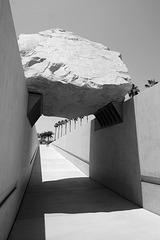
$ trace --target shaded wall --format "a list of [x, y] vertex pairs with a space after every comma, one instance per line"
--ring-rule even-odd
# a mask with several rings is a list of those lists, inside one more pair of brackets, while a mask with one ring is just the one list
[[35, 127], [31, 128], [27, 118], [27, 112], [28, 94], [25, 81], [18, 48], [14, 27], [8, 0], [0, 0], [0, 78], [0, 240], [6, 240], [13, 223], [29, 178], [34, 160], [34, 154], [38, 145], [37, 137]]
[[[79, 158], [84, 155], [85, 148], [81, 148], [81, 144], [87, 142], [90, 146], [90, 153], [87, 154], [85, 160], [89, 162], [89, 174], [91, 178], [138, 205], [158, 214], [160, 214], [160, 146], [160, 109], [159, 105], [160, 101], [160, 83], [151, 88], [145, 90], [135, 97], [127, 101], [123, 105], [123, 112], [124, 118], [122, 123], [103, 129], [95, 131], [95, 120], [91, 120], [91, 127], [85, 130], [85, 135], [80, 137], [80, 132], [75, 132], [74, 142], [72, 139], [72, 135], [68, 135], [64, 140], [60, 139], [54, 143], [68, 152], [68, 146], [70, 143], [70, 151], [71, 153], [75, 152], [75, 141], [76, 143], [76, 149], [79, 149]], [[65, 139], [67, 139], [67, 144], [65, 143]]]
[[141, 196], [140, 174], [138, 149], [136, 127], [135, 114], [134, 103], [133, 99], [132, 99], [124, 103], [123, 108], [123, 112], [124, 116], [123, 123], [118, 124], [95, 132], [94, 124], [95, 126], [95, 120], [92, 124], [91, 138], [90, 153], [90, 176], [95, 180], [101, 183], [122, 196], [139, 205], [142, 205]]

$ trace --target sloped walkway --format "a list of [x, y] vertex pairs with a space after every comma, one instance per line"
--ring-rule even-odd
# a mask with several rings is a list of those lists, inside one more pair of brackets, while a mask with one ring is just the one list
[[9, 240], [104, 240], [160, 240], [160, 217], [145, 210], [140, 208], [110, 191], [87, 177], [78, 169], [53, 148], [49, 147], [41, 146], [41, 159], [37, 156], [28, 188], [26, 193], [17, 218], [9, 238]]

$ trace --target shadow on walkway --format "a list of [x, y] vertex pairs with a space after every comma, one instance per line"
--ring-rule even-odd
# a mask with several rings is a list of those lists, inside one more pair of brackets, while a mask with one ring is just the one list
[[[48, 213], [48, 216], [57, 217], [52, 227], [50, 222], [50, 228], [54, 229], [55, 226], [55, 232], [57, 232], [57, 223], [62, 215], [65, 216], [76, 214], [81, 216], [88, 213], [102, 213], [135, 209], [139, 208], [139, 207], [121, 197], [99, 184], [87, 177], [78, 177], [59, 180], [42, 182], [42, 173], [41, 168], [42, 164], [41, 162], [40, 155], [38, 152], [34, 165], [32, 173], [29, 184], [13, 229], [10, 235], [9, 240], [37, 240], [60, 239], [73, 239], [65, 237], [63, 238], [54, 235], [54, 238], [47, 237], [45, 217]], [[62, 159], [55, 159], [56, 165], [58, 160], [60, 162], [69, 161], [62, 157]], [[61, 229], [60, 232], [63, 231], [64, 226], [60, 226], [60, 224], [64, 224], [63, 221], [58, 225]], [[77, 220], [73, 218], [70, 223], [74, 225]], [[47, 160], [46, 156], [46, 162], [49, 161], [48, 165], [52, 160], [52, 167], [54, 159]], [[50, 164], [47, 169], [51, 170], [50, 169]], [[80, 238], [74, 238], [77, 239], [82, 239]], [[83, 219], [79, 221], [84, 221]], [[77, 225], [81, 223], [77, 223]]]

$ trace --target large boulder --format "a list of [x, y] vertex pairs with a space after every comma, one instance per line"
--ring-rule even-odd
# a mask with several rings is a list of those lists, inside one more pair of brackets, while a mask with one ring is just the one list
[[125, 96], [131, 88], [130, 78], [126, 67], [122, 61], [120, 53], [112, 51], [108, 48], [98, 43], [92, 42], [67, 31], [58, 29], [54, 29], [41, 32], [37, 34], [21, 34], [18, 41], [22, 62], [27, 83], [28, 89], [43, 94], [43, 114], [47, 116], [56, 116], [70, 118], [92, 114], [112, 101], [123, 101]]

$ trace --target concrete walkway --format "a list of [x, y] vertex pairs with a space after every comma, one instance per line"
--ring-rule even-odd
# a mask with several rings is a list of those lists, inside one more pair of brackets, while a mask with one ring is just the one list
[[16, 221], [10, 235], [9, 240], [104, 240], [160, 240], [160, 217], [145, 210], [140, 208], [110, 191], [97, 183], [88, 178], [78, 169], [53, 148], [49, 147], [41, 146], [41, 158], [37, 155], [29, 185], [27, 190]]

